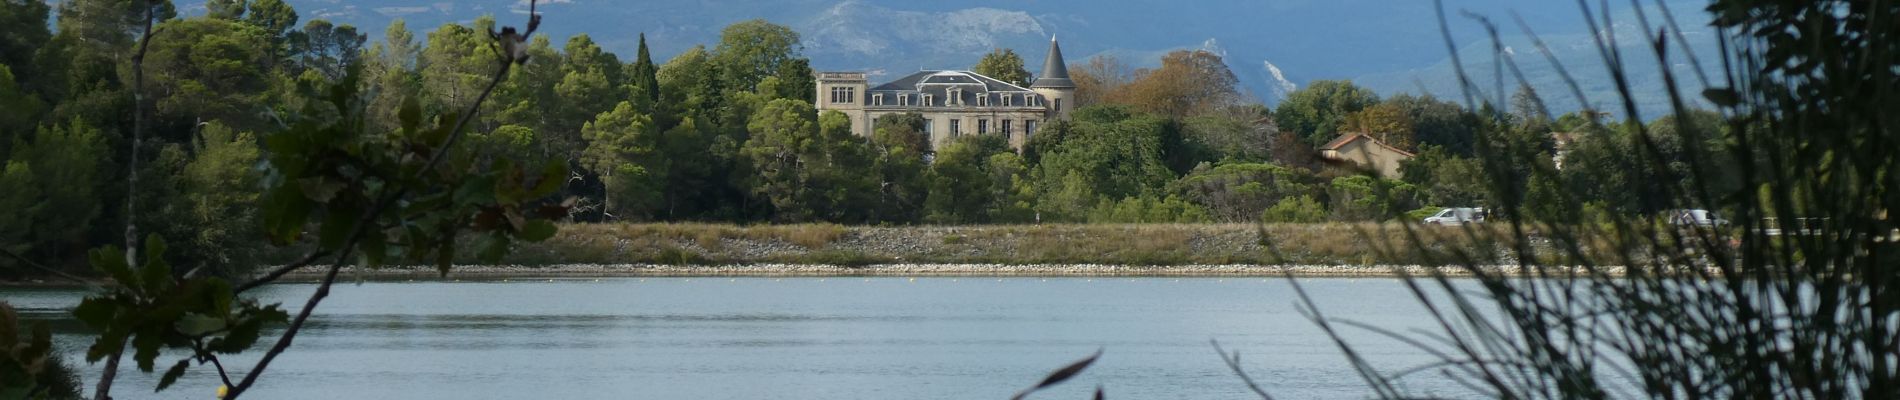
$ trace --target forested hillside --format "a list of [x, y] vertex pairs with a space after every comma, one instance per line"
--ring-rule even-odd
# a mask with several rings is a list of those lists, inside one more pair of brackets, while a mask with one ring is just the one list
[[[1556, 190], [1589, 193], [1589, 203], [1531, 201], [1539, 219], [1572, 220], [1652, 212], [1663, 203], [1649, 192], [1621, 189], [1648, 180], [1687, 180], [1693, 170], [1647, 170], [1633, 160], [1627, 128], [1578, 113], [1550, 118], [1533, 92], [1521, 91], [1511, 110], [1473, 110], [1434, 97], [1383, 97], [1345, 81], [1320, 81], [1292, 93], [1274, 109], [1253, 102], [1236, 90], [1238, 80], [1218, 53], [1183, 50], [1164, 55], [1154, 68], [1132, 68], [1113, 58], [1093, 58], [1071, 65], [1081, 105], [1071, 121], [1044, 124], [1020, 153], [995, 136], [968, 136], [934, 152], [921, 139], [921, 118], [906, 115], [880, 119], [869, 137], [851, 135], [841, 114], [814, 112], [812, 69], [799, 31], [755, 19], [726, 26], [718, 42], [696, 46], [668, 60], [653, 60], [643, 42], [634, 55], [614, 55], [588, 35], [532, 37], [524, 51], [530, 61], [511, 72], [474, 116], [462, 156], [514, 165], [566, 164], [571, 172], [559, 195], [570, 200], [572, 221], [824, 222], [889, 225], [1060, 222], [1301, 222], [1390, 220], [1441, 206], [1483, 206], [1485, 185], [1506, 185], [1527, 198], [1562, 198]], [[104, 1], [72, 1], [53, 7], [31, 0], [7, 0], [4, 21], [57, 21], [54, 25], [7, 23], [0, 47], [0, 179], [9, 190], [0, 193], [0, 246], [14, 253], [78, 271], [85, 248], [116, 241], [127, 218], [173, 241], [173, 262], [227, 268], [250, 264], [266, 249], [259, 203], [270, 176], [261, 168], [273, 136], [338, 111], [319, 111], [335, 85], [354, 84], [348, 103], [362, 108], [361, 133], [384, 136], [403, 130], [411, 106], [422, 115], [446, 115], [473, 103], [491, 72], [493, 17], [423, 30], [395, 21], [373, 42], [362, 28], [302, 17], [282, 0], [213, 0], [203, 16], [182, 17], [163, 7], [144, 60], [145, 104], [134, 106], [130, 65], [144, 17], [135, 7]], [[1322, 164], [1313, 148], [1347, 131], [1369, 133], [1418, 156], [1402, 168], [1402, 177], [1380, 178]], [[1475, 158], [1488, 142], [1527, 154], [1503, 154], [1522, 167], [1514, 180], [1485, 182]], [[1552, 164], [1553, 132], [1574, 133], [1568, 156], [1571, 187], [1554, 187], [1529, 172]], [[1014, 51], [999, 49], [969, 65], [999, 77], [1025, 71]], [[134, 113], [146, 112], [148, 133], [133, 146]], [[143, 180], [133, 193], [125, 181], [135, 173]]]

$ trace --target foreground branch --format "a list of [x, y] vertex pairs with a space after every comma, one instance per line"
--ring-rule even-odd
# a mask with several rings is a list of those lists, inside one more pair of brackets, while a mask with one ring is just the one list
[[[276, 357], [288, 349], [317, 306], [327, 296], [340, 270], [347, 262], [353, 250], [371, 226], [375, 226], [379, 215], [410, 191], [411, 187], [401, 187], [384, 196], [368, 210], [345, 241], [334, 261], [326, 271], [320, 284], [279, 339], [236, 386], [230, 388], [225, 399], [236, 399], [252, 386]], [[468, 112], [462, 114], [444, 145], [436, 149], [430, 159], [419, 171], [426, 173], [436, 168], [463, 135], [463, 129], [483, 102], [506, 77], [514, 64], [513, 59], [505, 55], [495, 76], [473, 103], [468, 106]], [[235, 290], [243, 291], [273, 281], [293, 270], [309, 263], [322, 256], [323, 251], [315, 251], [299, 262], [281, 267], [262, 278], [247, 283]]]
[[[131, 134], [130, 153], [127, 163], [126, 224], [124, 235], [126, 264], [137, 268], [138, 240], [137, 222], [138, 162], [143, 132], [145, 128], [143, 87], [144, 83], [143, 62], [153, 36], [156, 2], [146, 2], [144, 24], [136, 52], [131, 57], [133, 109], [134, 126]], [[111, 387], [116, 375], [123, 350], [119, 350], [109, 355], [95, 390], [95, 400], [109, 400]]]

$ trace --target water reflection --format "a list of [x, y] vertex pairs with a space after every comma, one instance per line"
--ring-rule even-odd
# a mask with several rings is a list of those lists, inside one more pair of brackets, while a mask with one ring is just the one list
[[[1206, 344], [1210, 337], [1244, 353], [1249, 371], [1283, 398], [1364, 398], [1363, 384], [1319, 330], [1295, 312], [1292, 290], [1282, 279], [1188, 278], [751, 278], [649, 278], [635, 279], [372, 283], [338, 286], [297, 343], [260, 383], [258, 398], [893, 398], [926, 399], [1003, 398], [1061, 364], [1105, 346], [1106, 355], [1074, 384], [1040, 396], [1084, 399], [1098, 382], [1123, 398], [1237, 398], [1246, 394]], [[1399, 330], [1432, 326], [1399, 281], [1378, 279], [1315, 279], [1302, 282], [1329, 313]], [[77, 360], [88, 338], [61, 310], [78, 302], [78, 291], [34, 289], [7, 293], [7, 299], [33, 318], [56, 318], [61, 348]], [[1361, 352], [1383, 365], [1410, 366], [1431, 360], [1418, 350], [1367, 336]], [[217, 383], [214, 374], [198, 369], [157, 398], [204, 398]], [[260, 295], [266, 300], [298, 305], [314, 286], [295, 284], [266, 287]], [[146, 393], [157, 376], [128, 371], [121, 376], [128, 393]], [[1409, 385], [1426, 393], [1463, 394], [1453, 383], [1427, 379]], [[249, 365], [250, 357], [229, 361], [231, 365]]]

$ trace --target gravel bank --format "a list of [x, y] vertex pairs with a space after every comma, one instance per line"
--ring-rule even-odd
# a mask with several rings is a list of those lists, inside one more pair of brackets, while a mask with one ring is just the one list
[[[1193, 265], [1147, 266], [1093, 264], [1029, 265], [981, 264], [884, 264], [860, 266], [801, 264], [687, 265], [626, 264], [566, 264], [545, 266], [489, 265], [456, 266], [448, 278], [529, 278], [626, 277], [669, 276], [684, 277], [715, 276], [1103, 276], [1275, 276], [1324, 277], [1394, 277], [1403, 275], [1429, 275], [1435, 271], [1456, 276], [1470, 275], [1468, 271], [1457, 267], [1396, 266], [1280, 265]], [[370, 270], [347, 268], [342, 273], [344, 281], [355, 278], [378, 279], [435, 279], [440, 277], [434, 267], [386, 267]], [[295, 280], [313, 280], [321, 277], [322, 269], [313, 267], [294, 272], [286, 277]], [[1522, 272], [1522, 268], [1515, 266], [1483, 267], [1488, 272], [1511, 274]], [[1612, 268], [1609, 273], [1620, 274], [1622, 268]]]

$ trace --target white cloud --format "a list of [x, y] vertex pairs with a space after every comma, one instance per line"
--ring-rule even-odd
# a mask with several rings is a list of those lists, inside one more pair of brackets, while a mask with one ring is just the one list
[[410, 6], [412, 7], [380, 7], [372, 9], [376, 12], [385, 16], [393, 17], [430, 11], [430, 7]]

